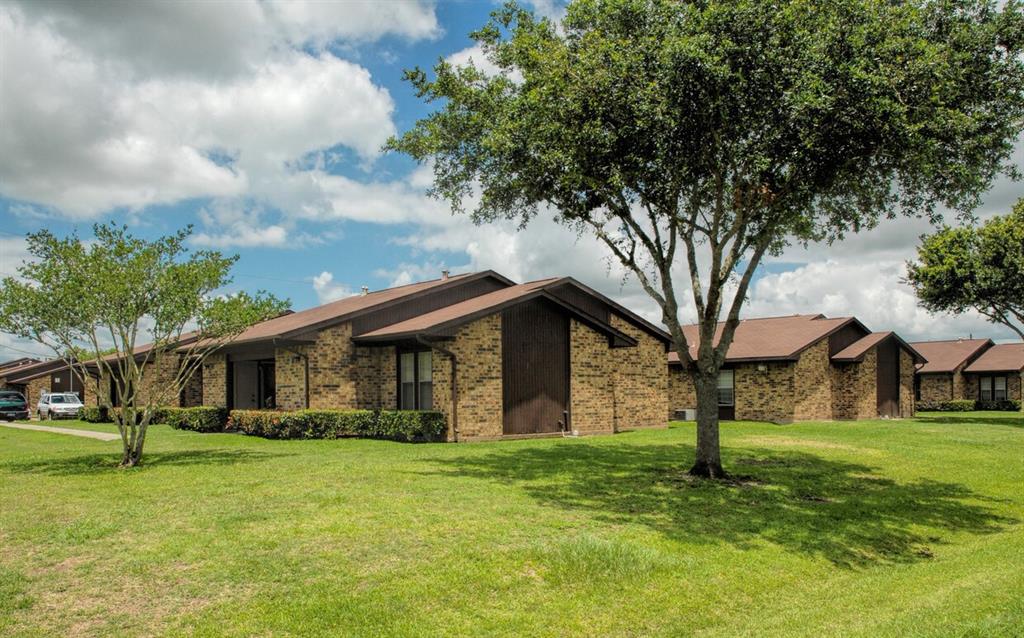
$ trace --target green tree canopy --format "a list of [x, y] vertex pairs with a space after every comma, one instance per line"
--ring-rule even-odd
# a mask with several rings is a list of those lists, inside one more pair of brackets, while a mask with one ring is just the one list
[[[176, 233], [150, 241], [131, 235], [127, 228], [111, 224], [94, 226], [94, 241], [82, 241], [75, 233], [62, 239], [45, 230], [27, 235], [27, 244], [31, 259], [19, 267], [17, 277], [5, 277], [0, 284], [0, 330], [47, 345], [58, 357], [66, 358], [84, 382], [91, 384], [102, 406], [112, 407], [105, 383], [111, 383], [121, 409], [113, 413], [123, 441], [122, 465], [131, 466], [140, 463], [147, 429], [155, 408], [178, 396], [206, 357], [249, 326], [283, 312], [289, 305], [264, 292], [221, 294], [220, 290], [231, 282], [230, 271], [238, 256], [226, 257], [215, 251], [189, 252], [184, 242], [193, 230], [189, 227]], [[173, 374], [156, 378], [155, 363], [168, 358], [173, 359]], [[141, 387], [150, 389], [142, 396]]]
[[[716, 379], [733, 336], [751, 278], [764, 256], [794, 241], [835, 240], [902, 213], [937, 218], [941, 206], [969, 212], [997, 174], [1015, 172], [1007, 162], [1024, 118], [1021, 4], [1012, 0], [1000, 9], [991, 0], [937, 1], [827, 0], [693, 2], [677, 0], [574, 0], [560, 26], [509, 3], [473, 36], [502, 73], [488, 75], [478, 68], [438, 62], [432, 77], [419, 68], [405, 73], [421, 98], [439, 107], [387, 146], [434, 165], [434, 194], [481, 223], [503, 218], [526, 222], [546, 209], [563, 223], [598, 237], [659, 305], [678, 352], [691, 352], [680, 328], [679, 298], [672, 268], [682, 262], [698, 316], [700, 341], [693, 370], [698, 399], [697, 475], [723, 475], [718, 446]], [[713, 341], [717, 323], [726, 320], [718, 343]], [[737, 292], [730, 301], [724, 293], [731, 280]]]
[[913, 286], [922, 306], [933, 312], [962, 313], [972, 308], [994, 323], [1008, 327], [1024, 340], [1024, 197], [1018, 201], [1009, 214], [992, 218], [979, 227], [945, 227], [931, 235], [924, 237], [918, 250], [917, 261], [908, 262], [908, 282]]

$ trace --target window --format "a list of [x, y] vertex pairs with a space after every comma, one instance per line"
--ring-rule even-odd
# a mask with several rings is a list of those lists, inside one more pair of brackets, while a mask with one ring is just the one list
[[1007, 399], [1007, 376], [984, 376], [979, 378], [979, 398], [983, 401], [998, 401]]
[[403, 352], [399, 354], [398, 376], [399, 394], [399, 408], [405, 410], [432, 410], [432, 360], [430, 351], [419, 351], [417, 352]]
[[730, 406], [734, 405], [734, 371], [730, 369], [719, 371], [717, 387], [718, 387], [718, 405], [723, 406]]
[[1007, 399], [1007, 378], [1002, 376], [994, 378], [994, 384], [993, 399], [997, 401]]

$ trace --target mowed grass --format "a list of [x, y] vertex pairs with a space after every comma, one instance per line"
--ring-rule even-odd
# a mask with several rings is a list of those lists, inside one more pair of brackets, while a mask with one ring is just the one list
[[[1019, 413], [927, 415], [908, 421], [771, 425], [733, 422], [723, 426], [724, 457], [736, 480], [726, 484], [690, 480], [684, 472], [693, 459], [694, 425], [605, 437], [468, 444], [411, 445], [377, 441], [270, 441], [234, 435], [204, 435], [152, 428], [144, 467], [128, 471], [114, 468], [119, 444], [0, 427], [0, 635], [136, 635], [653, 636], [1019, 636], [1024, 634], [1024, 420]], [[94, 430], [111, 427], [62, 423]]]

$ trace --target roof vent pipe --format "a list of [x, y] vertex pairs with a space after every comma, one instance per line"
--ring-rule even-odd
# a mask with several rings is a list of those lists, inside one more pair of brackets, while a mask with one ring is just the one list
[[444, 280], [448, 280], [449, 278], [450, 271], [447, 269], [443, 269], [441, 272], [441, 279]]
[[361, 291], [361, 296], [365, 296], [368, 294], [369, 290], [368, 286], [362, 286]]

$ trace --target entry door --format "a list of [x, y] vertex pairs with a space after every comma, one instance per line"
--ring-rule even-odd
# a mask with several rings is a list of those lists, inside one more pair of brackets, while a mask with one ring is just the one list
[[256, 409], [258, 405], [258, 374], [256, 361], [237, 361], [233, 363], [234, 375], [233, 391], [234, 395], [233, 407], [237, 409]]
[[899, 362], [899, 348], [895, 339], [890, 338], [885, 340], [877, 346], [877, 407], [879, 416], [886, 417], [900, 417], [899, 404], [900, 377]]
[[538, 300], [518, 305], [502, 314], [503, 406], [503, 433], [508, 434], [526, 434], [559, 432], [567, 427], [569, 404], [569, 372], [568, 319], [551, 304]]

